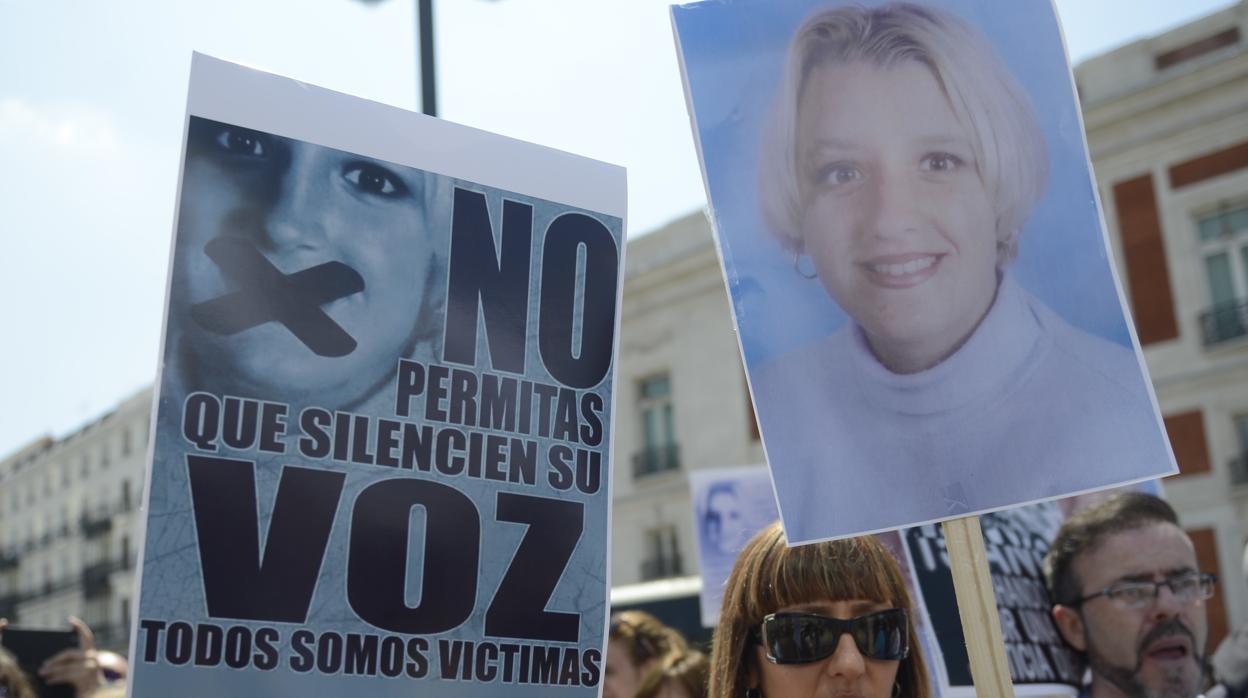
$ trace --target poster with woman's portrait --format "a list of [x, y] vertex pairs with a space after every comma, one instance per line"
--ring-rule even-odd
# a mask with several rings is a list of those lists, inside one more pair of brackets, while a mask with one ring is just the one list
[[145, 511], [147, 518], [131, 658], [133, 696], [498, 696], [597, 696], [602, 678], [608, 591], [611, 413], [624, 235], [624, 170], [198, 55], [193, 59]]
[[764, 465], [742, 467], [695, 469], [689, 475], [697, 540], [698, 568], [703, 582], [700, 597], [700, 614], [703, 627], [712, 628], [717, 624], [725, 584], [740, 551], [755, 534], [775, 521], [778, 517], [767, 471]]
[[1177, 472], [1110, 256], [1060, 27], [1050, 3], [952, 0], [838, 2], [834, 0], [731, 0], [675, 6], [673, 19], [716, 235], [765, 450], [788, 539], [800, 543], [930, 522], [1090, 491]]

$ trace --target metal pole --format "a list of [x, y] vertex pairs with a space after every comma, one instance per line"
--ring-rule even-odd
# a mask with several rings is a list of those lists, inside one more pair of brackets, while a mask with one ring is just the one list
[[420, 48], [421, 87], [422, 97], [421, 102], [422, 112], [431, 116], [437, 116], [435, 64], [434, 51], [433, 0], [418, 0], [418, 25], [420, 41]]

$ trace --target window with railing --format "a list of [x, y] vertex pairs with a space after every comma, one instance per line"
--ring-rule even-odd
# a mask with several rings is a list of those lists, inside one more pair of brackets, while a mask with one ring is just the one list
[[677, 576], [683, 574], [683, 566], [677, 543], [677, 535], [675, 527], [670, 525], [653, 528], [647, 531], [645, 535], [647, 553], [645, 558], [641, 561], [641, 579], [645, 581]]
[[1248, 335], [1248, 205], [1229, 206], [1224, 204], [1217, 212], [1199, 218], [1197, 225], [1202, 259], [1209, 292], [1210, 304], [1200, 317], [1205, 346], [1209, 346]]
[[679, 454], [675, 433], [671, 383], [669, 375], [665, 373], [646, 378], [639, 383], [639, 407], [643, 446], [634, 456], [633, 462], [634, 476], [638, 478], [679, 468]]
[[1231, 460], [1229, 464], [1231, 483], [1238, 486], [1248, 485], [1248, 414], [1242, 414], [1233, 418], [1237, 438], [1238, 452]]

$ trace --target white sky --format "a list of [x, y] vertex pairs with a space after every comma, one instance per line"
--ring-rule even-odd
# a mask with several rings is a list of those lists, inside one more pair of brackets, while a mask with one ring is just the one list
[[[393, 0], [370, 6], [351, 0], [117, 0], [108, 2], [0, 0], [0, 236], [0, 457], [42, 434], [64, 435], [152, 381], [155, 374], [190, 54], [195, 50], [371, 99], [416, 109], [415, 0]], [[705, 204], [664, 0], [436, 0], [440, 114], [447, 119], [626, 166], [629, 179], [629, 230], [638, 235]], [[1056, 0], [1075, 62], [1230, 5], [1223, 0]]]

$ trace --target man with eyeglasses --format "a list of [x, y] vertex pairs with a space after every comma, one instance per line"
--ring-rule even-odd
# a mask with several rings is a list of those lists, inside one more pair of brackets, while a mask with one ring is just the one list
[[1142, 493], [1129, 491], [1078, 513], [1066, 521], [1053, 542], [1044, 563], [1045, 580], [1053, 603], [1052, 616], [1065, 640], [1084, 655], [1093, 678], [1087, 695], [1091, 698], [1192, 698], [1200, 694], [1206, 657], [1207, 623], [1204, 601], [1214, 594], [1214, 576], [1199, 571], [1193, 544], [1178, 524], [1177, 514], [1164, 500]]

